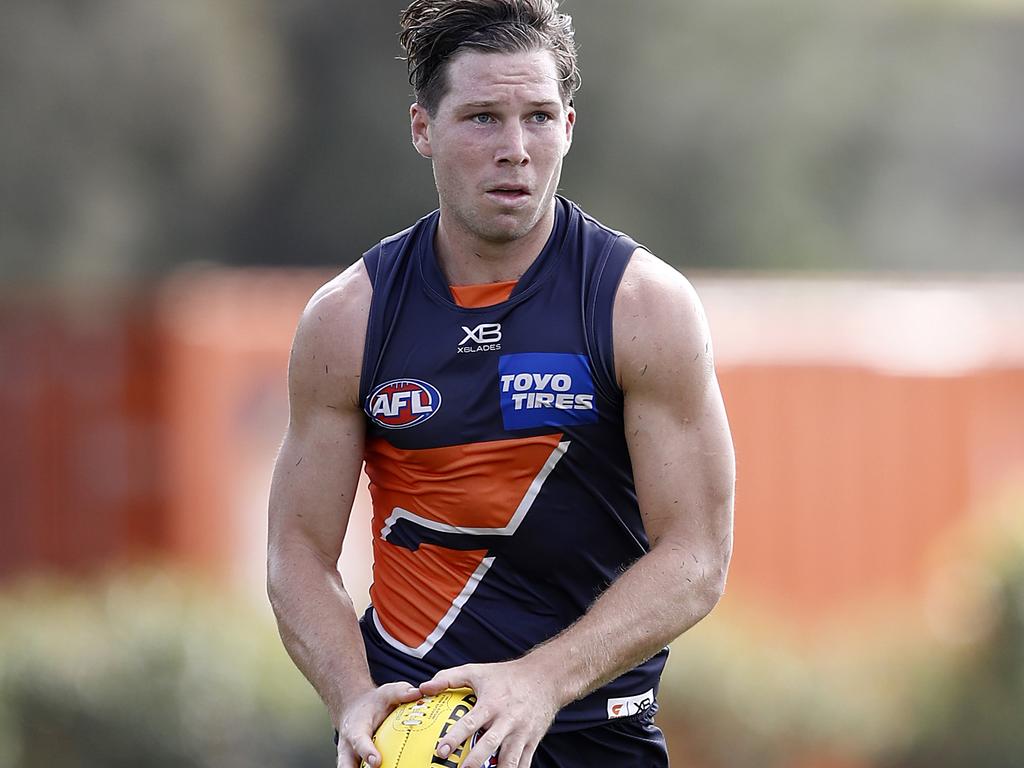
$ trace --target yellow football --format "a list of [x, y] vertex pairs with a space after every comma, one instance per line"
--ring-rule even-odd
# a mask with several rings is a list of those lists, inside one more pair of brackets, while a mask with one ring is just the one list
[[[416, 701], [398, 706], [382, 723], [375, 733], [373, 740], [382, 757], [381, 768], [459, 768], [470, 751], [473, 738], [469, 739], [446, 758], [441, 758], [434, 754], [439, 741], [451, 727], [470, 711], [476, 702], [476, 695], [468, 688], [446, 690], [438, 695], [424, 697]], [[361, 768], [370, 768], [364, 761]]]

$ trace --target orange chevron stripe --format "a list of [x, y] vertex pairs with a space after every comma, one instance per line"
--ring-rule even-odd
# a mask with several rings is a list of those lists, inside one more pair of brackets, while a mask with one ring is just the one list
[[386, 522], [397, 506], [423, 519], [460, 527], [501, 528], [509, 523], [535, 478], [556, 449], [562, 436], [558, 434], [416, 450], [397, 449], [382, 438], [368, 442], [365, 457], [373, 506], [374, 579], [370, 597], [380, 622], [390, 635], [409, 647], [418, 647], [433, 632], [486, 556], [486, 550], [459, 551], [425, 543], [414, 552], [381, 539]]

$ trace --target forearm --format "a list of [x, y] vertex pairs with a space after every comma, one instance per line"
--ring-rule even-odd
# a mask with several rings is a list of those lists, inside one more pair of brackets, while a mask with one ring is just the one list
[[723, 593], [728, 559], [728, 553], [701, 553], [666, 541], [638, 560], [599, 597], [583, 617], [553, 639], [538, 647], [524, 657], [545, 679], [555, 682], [563, 706], [584, 696], [651, 657], [709, 613]]
[[369, 673], [362, 638], [353, 604], [333, 563], [327, 563], [301, 543], [281, 547], [268, 558], [268, 591], [283, 643], [297, 667], [315, 688], [327, 707], [332, 721], [337, 728], [343, 709], [354, 699], [375, 687]]

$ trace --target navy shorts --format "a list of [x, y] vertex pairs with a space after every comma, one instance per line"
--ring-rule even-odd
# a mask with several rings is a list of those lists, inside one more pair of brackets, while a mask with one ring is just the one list
[[669, 762], [664, 735], [654, 723], [655, 706], [648, 711], [633, 717], [610, 721], [605, 724], [583, 729], [549, 734], [541, 741], [533, 757], [532, 768], [592, 768], [603, 766], [618, 768], [668, 768]]
[[[654, 723], [656, 706], [639, 715], [584, 729], [548, 734], [539, 744], [532, 760], [531, 768], [593, 768], [597, 766], [613, 766], [617, 768], [668, 768], [669, 760], [663, 732]], [[335, 731], [334, 742], [338, 744], [338, 735]]]

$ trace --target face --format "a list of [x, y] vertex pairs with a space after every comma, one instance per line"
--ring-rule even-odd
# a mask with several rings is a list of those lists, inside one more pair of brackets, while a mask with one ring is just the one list
[[563, 159], [570, 146], [576, 113], [562, 103], [554, 54], [542, 50], [526, 53], [489, 53], [470, 50], [457, 55], [448, 65], [447, 78], [448, 88], [432, 118], [418, 103], [411, 108], [413, 143], [419, 153], [432, 160], [444, 227], [487, 242], [504, 244], [528, 235], [553, 215], [552, 201], [558, 185]]

